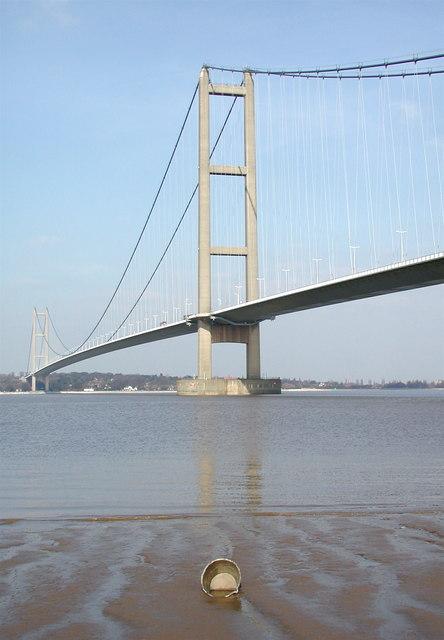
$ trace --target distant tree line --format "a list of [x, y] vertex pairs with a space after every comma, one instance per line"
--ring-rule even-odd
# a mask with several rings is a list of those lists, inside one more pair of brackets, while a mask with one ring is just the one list
[[[57, 392], [64, 391], [82, 391], [87, 388], [96, 391], [121, 391], [125, 389], [155, 391], [175, 390], [177, 376], [169, 376], [162, 373], [149, 375], [135, 374], [88, 372], [78, 372], [62, 373], [56, 372], [50, 375], [50, 383], [51, 391]], [[22, 374], [17, 375], [11, 374], [0, 374], [0, 392], [29, 391], [31, 387]], [[39, 388], [43, 388], [43, 384], [39, 383]]]
[[375, 381], [364, 382], [363, 380], [357, 380], [353, 382], [349, 381], [324, 381], [293, 379], [286, 378], [282, 380], [282, 388], [291, 389], [309, 389], [313, 388], [320, 389], [415, 389], [438, 388], [444, 388], [444, 380], [440, 380], [429, 382], [425, 380], [410, 380], [406, 382], [395, 380], [387, 382], [383, 381], [379, 382]]
[[[125, 390], [150, 391], [162, 391], [175, 390], [178, 377], [162, 374], [164, 373], [145, 375], [139, 374], [71, 372], [67, 373], [56, 372], [51, 374], [50, 381], [51, 391], [57, 392], [64, 391], [82, 391], [86, 389], [97, 391], [121, 391]], [[323, 389], [399, 389], [444, 388], [444, 380], [429, 382], [422, 380], [396, 381], [382, 382], [357, 380], [353, 382], [327, 381], [320, 381], [309, 379], [283, 378], [281, 386], [285, 389], [306, 389], [310, 388]], [[30, 391], [30, 386], [23, 373], [18, 374], [10, 373], [8, 374], [0, 374], [0, 392]], [[41, 383], [39, 388], [44, 388]]]

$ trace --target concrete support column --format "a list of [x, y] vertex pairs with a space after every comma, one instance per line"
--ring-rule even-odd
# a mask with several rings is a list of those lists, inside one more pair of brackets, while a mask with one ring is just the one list
[[36, 377], [33, 375], [31, 378], [31, 389], [34, 393], [36, 390]]
[[45, 308], [44, 315], [44, 325], [43, 348], [43, 356], [44, 356], [43, 360], [45, 367], [49, 362], [49, 313], [48, 308]]
[[[246, 174], [245, 183], [245, 229], [246, 237], [245, 241], [248, 251], [246, 261], [246, 293], [247, 301], [258, 299], [258, 258], [257, 235], [257, 204], [255, 122], [254, 89], [252, 73], [244, 72], [244, 83], [246, 90], [244, 109], [244, 137]], [[247, 378], [260, 379], [260, 335], [259, 324], [249, 329], [249, 338], [246, 351], [247, 367]]]
[[212, 378], [212, 336], [210, 324], [206, 321], [202, 320], [198, 320], [198, 379], [208, 379]]
[[[210, 179], [209, 164], [210, 142], [209, 109], [209, 76], [207, 68], [203, 68], [200, 73], [199, 84], [199, 221], [198, 244], [198, 313], [209, 313], [211, 309], [211, 257], [210, 250], [211, 238], [210, 215]], [[211, 378], [212, 370], [211, 328], [207, 322], [198, 321], [198, 378]]]
[[[31, 371], [35, 371], [37, 367], [36, 348], [37, 321], [36, 310], [34, 307], [32, 315], [32, 327], [31, 350]], [[32, 380], [35, 387], [35, 378], [33, 375]]]
[[249, 328], [249, 340], [246, 346], [247, 350], [247, 379], [258, 379], [261, 377], [260, 362], [260, 328], [258, 324]]
[[50, 390], [50, 377], [48, 374], [46, 377], [45, 375], [44, 382], [45, 392], [49, 392]]
[[247, 301], [258, 299], [258, 259], [257, 236], [257, 206], [256, 183], [256, 153], [255, 130], [254, 86], [251, 72], [246, 72], [244, 75], [244, 82], [246, 90], [244, 109], [245, 163], [246, 167], [245, 190], [245, 232], [246, 234], [245, 243], [247, 247], [246, 290]]

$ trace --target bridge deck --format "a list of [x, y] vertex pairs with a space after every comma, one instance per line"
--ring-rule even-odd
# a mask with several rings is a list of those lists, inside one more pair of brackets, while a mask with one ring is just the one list
[[329, 305], [439, 284], [444, 283], [444, 252], [433, 256], [382, 267], [286, 292], [217, 311], [212, 315], [220, 322], [249, 323], [266, 320], [281, 315]]
[[197, 332], [197, 318], [207, 318], [217, 323], [239, 324], [252, 323], [274, 318], [276, 316], [334, 304], [444, 283], [444, 252], [434, 255], [367, 271], [278, 294], [265, 298], [224, 309], [208, 314], [191, 316], [186, 320], [138, 333], [111, 341], [89, 349], [66, 356], [36, 371], [34, 375], [43, 376], [72, 364], [106, 353], [142, 344], [189, 334]]

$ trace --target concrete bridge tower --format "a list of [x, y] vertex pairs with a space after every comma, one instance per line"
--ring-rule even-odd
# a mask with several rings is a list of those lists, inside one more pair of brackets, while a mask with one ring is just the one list
[[[49, 361], [49, 343], [48, 339], [49, 333], [49, 315], [47, 307], [44, 311], [39, 311], [34, 308], [32, 318], [31, 351], [31, 371], [33, 372], [44, 366], [48, 365]], [[37, 389], [37, 376], [31, 375], [31, 388], [34, 393]], [[45, 391], [49, 391], [49, 375], [45, 375], [43, 380]]]
[[[237, 325], [226, 323], [220, 318], [207, 319], [211, 310], [211, 256], [243, 256], [246, 261], [246, 298], [248, 302], [258, 298], [258, 264], [255, 125], [254, 86], [252, 73], [245, 71], [243, 85], [223, 85], [210, 83], [208, 68], [201, 69], [199, 81], [199, 210], [198, 265], [198, 314], [205, 314], [206, 318], [198, 319], [198, 378], [193, 380], [178, 380], [177, 390], [179, 394], [218, 395], [241, 395], [271, 393], [280, 393], [281, 385], [278, 379], [261, 379], [260, 362], [260, 323]], [[211, 221], [210, 180], [212, 175], [235, 176], [244, 181], [245, 235], [245, 245], [240, 247], [213, 246], [211, 239]], [[244, 166], [210, 165], [210, 96], [230, 96], [244, 99]], [[226, 342], [246, 344], [246, 378], [238, 379], [212, 378], [212, 344]]]

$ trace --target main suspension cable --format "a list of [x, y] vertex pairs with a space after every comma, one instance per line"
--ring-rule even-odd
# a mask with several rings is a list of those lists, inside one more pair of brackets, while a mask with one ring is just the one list
[[[111, 341], [125, 323], [139, 302], [156, 274], [174, 239], [191, 205], [199, 186], [198, 182], [194, 188], [182, 214], [164, 250], [148, 280], [132, 306], [125, 317], [116, 329], [108, 339], [107, 342]], [[237, 99], [237, 95], [233, 100], [233, 101], [211, 151], [209, 158], [211, 160], [220, 140], [227, 123], [232, 112]]]
[[[66, 353], [60, 353], [52, 347], [52, 346], [49, 342], [45, 334], [45, 331], [41, 324], [39, 315], [36, 310], [34, 307], [34, 309], [41, 334], [40, 335], [43, 339], [43, 340], [51, 351], [56, 355], [63, 357], [69, 354]], [[67, 347], [65, 346], [62, 341], [62, 345], [65, 349]], [[54, 326], [51, 320], [51, 323], [54, 329]], [[48, 312], [48, 317], [49, 315], [49, 310]], [[56, 331], [56, 335], [58, 335], [57, 333]]]
[[[197, 183], [178, 222], [175, 229], [156, 266], [146, 284], [128, 313], [120, 324], [107, 340], [107, 342], [111, 341], [126, 321], [138, 303], [156, 274], [176, 235], [190, 207], [200, 184]], [[197, 92], [198, 86], [197, 86], [194, 93], [177, 141], [166, 170], [147, 219], [131, 257], [131, 260], [139, 243], [155, 204], [166, 176], [189, 114]], [[64, 357], [78, 351], [87, 341], [91, 336], [93, 332], [91, 332], [81, 345], [73, 350], [69, 350], [62, 341], [57, 331], [51, 318], [50, 317], [51, 324], [55, 332], [63, 347], [67, 349], [67, 353], [61, 353], [54, 349], [45, 336], [41, 326], [39, 318], [37, 318], [44, 340], [52, 352], [60, 357]], [[217, 147], [237, 99], [237, 95], [233, 101], [214, 144], [209, 157], [211, 159]], [[96, 329], [106, 312], [106, 309], [101, 318], [93, 330]], [[125, 275], [124, 273], [118, 285], [119, 287]], [[113, 299], [111, 299], [107, 307], [108, 309]], [[117, 286], [113, 296], [117, 293]], [[129, 262], [126, 269], [127, 270], [129, 266]]]
[[143, 226], [122, 274], [103, 312], [87, 336], [78, 347], [70, 351], [71, 353], [76, 352], [84, 346], [100, 324], [112, 303], [126, 275], [143, 236], [148, 223], [151, 217], [155, 207], [169, 171], [191, 111], [198, 89], [198, 83], [195, 88], [185, 116], [171, 154], [161, 180], [155, 196]]
[[277, 74], [283, 77], [303, 78], [310, 79], [360, 79], [371, 78], [375, 79], [414, 76], [420, 76], [427, 75], [429, 76], [444, 73], [444, 69], [429, 68], [431, 69], [416, 71], [403, 71], [396, 73], [350, 74], [343, 74], [340, 72], [334, 75], [330, 74], [328, 75], [320, 73], [309, 73], [289, 72], [282, 74]]
[[30, 372], [31, 362], [31, 356], [33, 339], [34, 335], [33, 336], [34, 330], [34, 326], [31, 331], [30, 342], [29, 341], [28, 359], [27, 368], [26, 372], [28, 373]]
[[62, 340], [55, 326], [50, 313], [48, 309], [47, 308], [48, 316], [49, 320], [52, 328], [56, 336], [63, 347], [67, 352], [71, 351], [71, 349], [65, 345], [65, 344]]
[[[408, 58], [404, 58], [399, 60], [387, 60], [377, 63], [358, 64], [346, 66], [332, 66], [324, 68], [292, 70], [271, 70], [248, 68], [242, 69], [238, 69], [208, 65], [204, 65], [207, 69], [240, 73], [247, 71], [254, 74], [293, 76], [325, 73], [337, 73], [345, 71], [360, 71], [363, 69], [370, 69], [393, 66], [404, 64], [408, 64], [444, 58], [444, 53], [440, 52], [433, 54], [418, 56], [414, 55]], [[315, 74], [313, 77], [317, 77]]]

